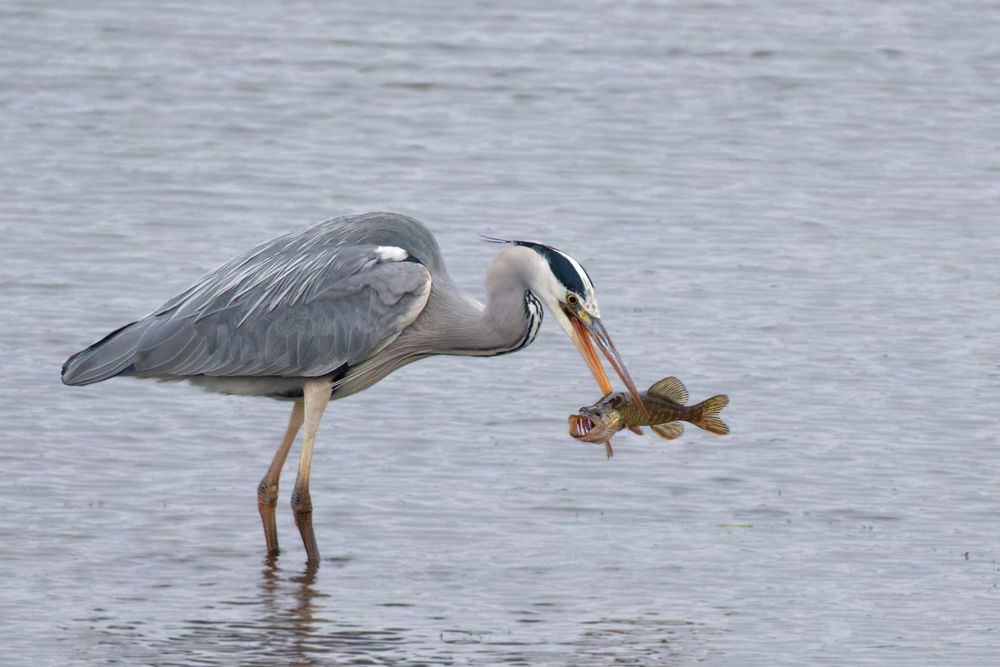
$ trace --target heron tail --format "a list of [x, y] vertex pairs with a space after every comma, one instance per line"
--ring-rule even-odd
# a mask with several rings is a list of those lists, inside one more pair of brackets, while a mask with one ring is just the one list
[[121, 327], [83, 350], [69, 357], [62, 367], [62, 382], [67, 385], [86, 385], [101, 381], [123, 373], [133, 365], [136, 347], [146, 328], [146, 322], [141, 320]]

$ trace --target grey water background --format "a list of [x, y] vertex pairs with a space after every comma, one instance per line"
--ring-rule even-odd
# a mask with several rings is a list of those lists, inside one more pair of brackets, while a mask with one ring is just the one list
[[[997, 421], [1000, 307], [1000, 4], [989, 2], [616, 2], [146, 3], [5, 2], [0, 9], [0, 349], [4, 368], [0, 404], [0, 642], [4, 664], [749, 665], [985, 665], [1000, 662], [1000, 591]], [[732, 435], [720, 440], [692, 429], [676, 443], [622, 434], [613, 460], [565, 435], [565, 415], [598, 396], [587, 369], [549, 316], [532, 347], [494, 360], [443, 358], [419, 362], [327, 410], [313, 466], [313, 499], [323, 567], [309, 573], [288, 507], [295, 453], [286, 470], [278, 519], [285, 551], [274, 568], [265, 563], [254, 491], [285, 426], [288, 404], [207, 394], [186, 385], [116, 380], [83, 389], [60, 386], [58, 372], [65, 357], [113, 328], [148, 312], [208, 270], [262, 239], [338, 214], [388, 209], [416, 216], [433, 228], [457, 282], [475, 294], [495, 250], [477, 234], [544, 240], [579, 257], [594, 278], [607, 325], [640, 385], [676, 373], [698, 398], [726, 391]]]

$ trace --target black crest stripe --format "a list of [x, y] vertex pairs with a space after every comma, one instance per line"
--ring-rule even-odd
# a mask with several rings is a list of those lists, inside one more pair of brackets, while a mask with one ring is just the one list
[[[586, 288], [579, 273], [563, 253], [549, 246], [529, 241], [513, 241], [512, 243], [533, 249], [545, 259], [556, 278], [570, 289], [579, 294], [586, 294]], [[583, 269], [587, 279], [593, 284], [588, 273]]]

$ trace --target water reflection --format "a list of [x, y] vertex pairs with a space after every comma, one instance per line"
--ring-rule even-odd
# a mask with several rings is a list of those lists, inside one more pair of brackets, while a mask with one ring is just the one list
[[[541, 602], [510, 610], [517, 618], [516, 628], [475, 627], [466, 612], [443, 616], [402, 604], [374, 604], [349, 618], [337, 614], [334, 587], [341, 570], [326, 568], [329, 575], [324, 581], [315, 565], [286, 571], [277, 562], [266, 560], [262, 565], [254, 592], [244, 597], [227, 598], [201, 607], [194, 618], [183, 621], [166, 636], [144, 636], [141, 623], [129, 626], [129, 632], [112, 620], [102, 629], [103, 645], [117, 646], [126, 656], [156, 656], [155, 664], [235, 664], [266, 665], [390, 664], [411, 667], [461, 663], [470, 664], [547, 665], [565, 664], [565, 656], [574, 655], [573, 665], [671, 665], [704, 654], [711, 628], [685, 620], [666, 619], [655, 613], [634, 617], [567, 618], [565, 611]], [[416, 612], [416, 628], [385, 625], [399, 617], [386, 607], [407, 607], [407, 613]], [[345, 609], [359, 609], [357, 600], [345, 601]]]
[[[285, 627], [298, 656], [303, 658], [310, 636], [316, 632], [315, 613], [317, 592], [314, 586], [319, 565], [308, 562], [301, 574], [291, 577], [285, 582], [276, 559], [268, 556], [264, 562], [261, 572], [261, 580], [259, 585], [261, 613], [261, 627]], [[286, 599], [293, 603], [289, 605], [283, 604]]]
[[332, 618], [319, 601], [330, 596], [317, 586], [318, 570], [315, 566], [307, 566], [295, 573], [287, 573], [275, 561], [264, 561], [255, 597], [228, 599], [204, 606], [196, 618], [184, 621], [178, 632], [166, 640], [145, 641], [133, 635], [127, 638], [110, 627], [104, 631], [117, 643], [138, 643], [148, 646], [166, 661], [178, 660], [185, 664], [231, 664], [226, 656], [239, 655], [240, 664], [260, 665], [273, 664], [317, 665], [329, 664], [331, 655], [355, 661], [397, 650], [403, 645], [403, 628], [366, 630], [355, 627], [351, 621]]

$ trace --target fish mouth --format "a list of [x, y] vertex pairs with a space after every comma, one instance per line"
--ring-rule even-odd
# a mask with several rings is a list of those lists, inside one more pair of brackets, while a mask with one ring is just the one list
[[594, 422], [588, 417], [581, 415], [571, 415], [569, 421], [569, 433], [572, 437], [580, 439], [585, 437], [592, 431], [595, 426]]

